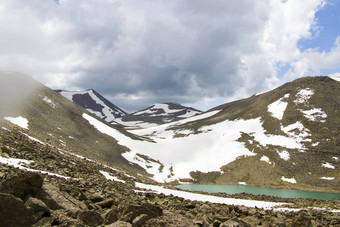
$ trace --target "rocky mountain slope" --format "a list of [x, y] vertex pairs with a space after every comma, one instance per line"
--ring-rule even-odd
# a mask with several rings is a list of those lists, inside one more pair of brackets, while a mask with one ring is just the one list
[[112, 123], [116, 118], [120, 118], [128, 114], [124, 110], [117, 106], [113, 104], [94, 90], [90, 89], [85, 91], [75, 91], [55, 90], [60, 94], [77, 104], [81, 106], [93, 114], [107, 122]]
[[[7, 73], [1, 72], [0, 77], [1, 104], [5, 104], [0, 109], [3, 110], [0, 116], [0, 122], [25, 122], [24, 128], [28, 129], [30, 133], [33, 133], [35, 138], [44, 141], [52, 146], [58, 146], [64, 150], [75, 152], [76, 154], [103, 161], [128, 169], [136, 169], [143, 172], [143, 169], [136, 165], [130, 164], [121, 154], [129, 150], [122, 146], [113, 138], [100, 133], [81, 116], [85, 113], [90, 114], [89, 112], [65, 98], [59, 94], [37, 82], [27, 76], [14, 73]], [[118, 128], [117, 131], [124, 133], [128, 136], [135, 138], [134, 136]]]
[[8, 122], [2, 122], [0, 130], [0, 226], [99, 226], [103, 225], [114, 226], [253, 226], [261, 225], [268, 226], [296, 226], [307, 225], [336, 226], [340, 224], [340, 212], [334, 212], [340, 209], [340, 202], [336, 200], [323, 201], [303, 199], [283, 199], [265, 196], [253, 196], [244, 194], [234, 195], [235, 199], [225, 194], [213, 195], [203, 195], [175, 190], [153, 185], [150, 179], [132, 171], [128, 172], [119, 168], [114, 168], [101, 162], [78, 155], [61, 149], [62, 145], [53, 146], [34, 138], [31, 130], [24, 129]]
[[[226, 226], [230, 225], [249, 226], [263, 225], [300, 226], [304, 224], [336, 226], [340, 224], [339, 210], [340, 205], [338, 200], [323, 201], [298, 199], [282, 199], [266, 196], [236, 195], [232, 198], [225, 194], [212, 196], [180, 191], [154, 182], [150, 177], [159, 181], [177, 179], [182, 176], [177, 171], [183, 168], [188, 174], [193, 170], [202, 170], [196, 166], [201, 157], [199, 152], [205, 150], [205, 161], [214, 156], [206, 152], [216, 151], [230, 142], [225, 143], [225, 137], [220, 138], [220, 133], [227, 133], [230, 121], [236, 121], [229, 117], [228, 105], [190, 118], [144, 130], [133, 130], [133, 134], [102, 121], [60, 95], [23, 75], [1, 72], [0, 77], [0, 111], [0, 226], [71, 226], [94, 226], [103, 225], [120, 226]], [[255, 128], [244, 115], [242, 120], [246, 121], [248, 127], [241, 133], [235, 133], [242, 139], [230, 141], [247, 147], [247, 143], [242, 140], [243, 133], [250, 133], [250, 139], [254, 145], [262, 134], [253, 133], [245, 130], [250, 126], [250, 131]], [[339, 86], [326, 78], [316, 78], [327, 82], [329, 94], [337, 94]], [[308, 102], [315, 108], [321, 108], [328, 116], [319, 119], [328, 121], [331, 115], [327, 108]], [[252, 162], [270, 165], [264, 155], [273, 163], [271, 156], [260, 154], [262, 160]], [[262, 96], [264, 107], [275, 102], [275, 97], [266, 98]], [[338, 167], [336, 162], [327, 161], [322, 168], [331, 169], [330, 166]], [[200, 148], [205, 137], [212, 151], [206, 147]], [[337, 157], [334, 153], [328, 152], [322, 158]], [[323, 186], [324, 191], [334, 189], [330, 185]], [[304, 82], [311, 89], [315, 89], [311, 84]], [[333, 108], [334, 102], [328, 102], [329, 107]], [[291, 188], [291, 183], [280, 185]], [[187, 144], [191, 150], [186, 150], [183, 144]], [[294, 151], [288, 149], [291, 159]], [[200, 173], [203, 179], [208, 179], [204, 173]], [[191, 159], [192, 155], [197, 155], [198, 159]], [[278, 97], [287, 97], [285, 92]], [[334, 180], [326, 182], [337, 182], [337, 175]], [[155, 174], [148, 176], [145, 171]], [[328, 126], [332, 130], [338, 126]], [[309, 162], [308, 157], [304, 157], [305, 162]], [[282, 165], [278, 161], [274, 167]], [[188, 169], [180, 165], [186, 163]], [[213, 171], [214, 180], [218, 179]], [[169, 149], [174, 153], [166, 153]], [[296, 177], [298, 186], [300, 179]], [[168, 165], [164, 158], [168, 158]], [[234, 157], [239, 157], [237, 152]], [[182, 163], [177, 161], [182, 158]]]

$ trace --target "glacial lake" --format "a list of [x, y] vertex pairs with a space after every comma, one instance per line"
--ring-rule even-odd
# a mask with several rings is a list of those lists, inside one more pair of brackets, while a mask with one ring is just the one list
[[184, 184], [182, 185], [177, 185], [176, 187], [183, 190], [194, 191], [202, 191], [212, 193], [218, 193], [218, 192], [230, 194], [243, 193], [247, 193], [257, 195], [264, 195], [275, 196], [283, 198], [302, 198], [319, 199], [323, 200], [332, 199], [340, 199], [340, 194], [334, 193], [314, 192], [294, 190], [276, 189], [256, 187], [255, 186], [235, 185], [210, 185], [188, 184]]

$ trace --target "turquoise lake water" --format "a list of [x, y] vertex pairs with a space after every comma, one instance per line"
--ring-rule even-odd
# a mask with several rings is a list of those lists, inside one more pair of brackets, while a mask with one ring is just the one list
[[314, 192], [294, 190], [275, 189], [255, 187], [254, 186], [234, 185], [210, 185], [188, 184], [184, 184], [175, 186], [180, 189], [192, 191], [202, 191], [211, 193], [215, 193], [220, 192], [230, 194], [243, 193], [247, 193], [257, 195], [264, 195], [275, 196], [283, 198], [303, 198], [320, 199], [324, 200], [329, 199], [340, 199], [340, 194], [332, 193]]

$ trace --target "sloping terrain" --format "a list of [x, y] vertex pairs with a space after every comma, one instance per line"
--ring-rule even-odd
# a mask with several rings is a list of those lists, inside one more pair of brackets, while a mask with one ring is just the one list
[[[142, 166], [150, 173], [155, 174], [155, 179], [159, 181], [167, 181], [182, 178], [193, 178], [201, 183], [234, 184], [241, 182], [251, 185], [284, 188], [298, 188], [308, 190], [339, 191], [340, 181], [340, 152], [339, 148], [340, 132], [339, 128], [340, 124], [340, 87], [339, 82], [327, 77], [308, 77], [291, 82], [271, 91], [217, 107], [201, 115], [183, 120], [147, 129], [130, 131], [136, 134], [150, 138], [154, 142], [139, 142], [117, 138], [121, 143], [130, 148], [130, 152], [122, 154], [128, 160]], [[153, 159], [145, 162], [142, 155], [147, 155]]]
[[143, 128], [147, 128], [170, 122], [176, 121], [187, 118], [192, 117], [201, 113], [201, 111], [175, 103], [158, 103], [140, 111], [135, 112], [121, 117], [121, 119], [117, 119], [116, 122], [126, 126], [138, 127]]
[[131, 164], [123, 158], [121, 154], [129, 150], [122, 146], [113, 138], [98, 132], [81, 116], [86, 110], [75, 104], [54, 91], [40, 84], [27, 76], [22, 75], [15, 73], [10, 73], [2, 72], [0, 76], [1, 106], [2, 111], [0, 120], [0, 124], [4, 122], [26, 121], [26, 127], [29, 131], [30, 135], [53, 146], [57, 146], [61, 149], [74, 152], [77, 154], [90, 158], [103, 161], [123, 168], [144, 171], [139, 166]]
[[127, 113], [119, 107], [113, 104], [94, 90], [90, 89], [85, 91], [75, 91], [55, 90], [59, 93], [70, 100], [79, 105], [93, 114], [109, 123], [113, 123], [116, 118], [120, 118], [126, 115]]

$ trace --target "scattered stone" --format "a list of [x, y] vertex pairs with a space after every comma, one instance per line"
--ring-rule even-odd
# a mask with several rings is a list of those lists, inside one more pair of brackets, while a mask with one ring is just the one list
[[103, 201], [104, 199], [101, 193], [94, 193], [93, 195], [89, 196], [89, 198], [91, 201], [95, 203]]

